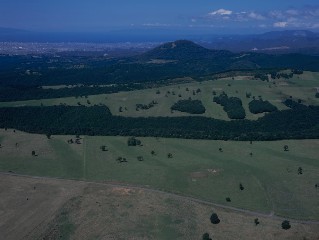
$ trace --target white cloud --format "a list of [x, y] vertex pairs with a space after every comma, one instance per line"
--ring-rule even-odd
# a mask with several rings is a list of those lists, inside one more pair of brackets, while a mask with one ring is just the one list
[[259, 27], [262, 28], [266, 28], [269, 27], [265, 24], [260, 24]]
[[252, 12], [248, 14], [248, 18], [249, 17], [256, 20], [265, 20], [265, 17], [260, 14], [253, 12]]
[[169, 24], [157, 23], [146, 23], [144, 24], [143, 25], [143, 26], [150, 27], [168, 27], [173, 26]]
[[301, 13], [297, 10], [293, 9], [290, 9], [285, 12], [289, 15], [291, 15], [296, 16], [300, 14]]
[[309, 28], [315, 29], [319, 29], [319, 23], [315, 23]]
[[224, 9], [221, 9], [214, 11], [208, 14], [213, 16], [218, 15], [230, 15], [234, 12], [233, 11]]
[[273, 26], [279, 28], [283, 28], [287, 27], [288, 23], [289, 22], [277, 22], [273, 24]]
[[274, 10], [276, 11], [271, 11], [269, 12], [269, 16], [272, 18], [278, 19], [282, 19], [286, 18], [285, 14], [281, 11]]
[[[280, 10], [279, 9], [275, 9], [267, 11], [258, 11], [248, 9], [243, 11], [234, 11], [227, 9], [221, 8], [196, 18], [196, 25], [201, 24], [208, 25], [212, 22], [224, 23], [228, 25], [232, 23], [236, 24], [240, 26], [248, 25], [252, 27], [267, 28], [298, 28], [311, 29], [315, 28], [318, 29], [319, 15], [319, 5], [317, 6], [308, 6], [297, 8], [292, 7]], [[191, 24], [195, 22], [190, 18]]]

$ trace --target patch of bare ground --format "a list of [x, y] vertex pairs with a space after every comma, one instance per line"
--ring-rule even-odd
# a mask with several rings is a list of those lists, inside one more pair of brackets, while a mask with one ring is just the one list
[[59, 181], [48, 179], [38, 179], [12, 176], [0, 175], [0, 238], [8, 240], [27, 239], [34, 233], [42, 230], [40, 226], [46, 226], [54, 217], [57, 211], [62, 207], [65, 202], [69, 201], [72, 197], [80, 195], [85, 184], [81, 183], [76, 183], [64, 181]]
[[[315, 224], [309, 224], [291, 223], [291, 229], [287, 230], [281, 229], [281, 220], [258, 216], [260, 224], [256, 227], [254, 223], [255, 216], [214, 207], [203, 203], [195, 202], [190, 199], [160, 192], [126, 186], [118, 186], [99, 183], [88, 183], [77, 181], [0, 175], [1, 179], [0, 220], [0, 234], [3, 239], [84, 239], [164, 239], [200, 239], [203, 233], [208, 232], [213, 239], [293, 239], [319, 239], [319, 227]], [[218, 225], [211, 224], [209, 219], [212, 212], [216, 212], [221, 221]]]

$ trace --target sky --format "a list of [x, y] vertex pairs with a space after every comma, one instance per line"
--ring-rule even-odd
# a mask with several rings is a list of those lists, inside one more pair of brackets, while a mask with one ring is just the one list
[[0, 0], [0, 27], [21, 29], [44, 32], [103, 32], [125, 30], [136, 31], [145, 29], [189, 32], [208, 33], [252, 33], [290, 29], [306, 29], [319, 32], [319, 0], [195, 0], [162, 0], [158, 1], [148, 0]]

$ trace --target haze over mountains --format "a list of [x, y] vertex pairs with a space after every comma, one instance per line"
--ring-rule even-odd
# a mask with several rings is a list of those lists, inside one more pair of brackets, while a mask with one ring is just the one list
[[[108, 84], [135, 83], [137, 80], [139, 83], [163, 81], [176, 78], [191, 77], [198, 78], [227, 71], [248, 70], [261, 70], [270, 71], [276, 69], [292, 69], [314, 71], [319, 71], [319, 56], [314, 56], [294, 53], [273, 55], [255, 52], [248, 52], [236, 53], [225, 50], [214, 50], [206, 48], [187, 40], [180, 40], [173, 42], [165, 43], [146, 52], [128, 57], [110, 57], [101, 55], [96, 57], [79, 57], [70, 55], [62, 57], [55, 55], [40, 55], [35, 57], [32, 55], [2, 55], [1, 60], [5, 63], [0, 67], [3, 71], [1, 73], [2, 78], [0, 83], [4, 85], [19, 85], [26, 83], [33, 85], [50, 85], [77, 84], [81, 83], [90, 84]], [[36, 74], [29, 74], [34, 71]]]
[[201, 45], [211, 49], [228, 50], [234, 52], [239, 52], [248, 51], [270, 53], [299, 53], [319, 55], [319, 33], [306, 30], [292, 30], [268, 32], [262, 34], [244, 35], [227, 35], [211, 34], [199, 35], [193, 34], [186, 35], [161, 29], [128, 31], [119, 31], [100, 33], [53, 33], [35, 32], [23, 30], [6, 28], [0, 28], [0, 42], [22, 42], [26, 43], [31, 42], [46, 42], [51, 43], [64, 42], [73, 43], [77, 42], [88, 43], [115, 43], [124, 42], [137, 43], [155, 42], [159, 43], [171, 41], [178, 39], [186, 39], [194, 41]]

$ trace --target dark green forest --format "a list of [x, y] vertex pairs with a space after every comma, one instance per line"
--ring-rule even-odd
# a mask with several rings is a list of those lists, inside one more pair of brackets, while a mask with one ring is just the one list
[[290, 139], [311, 139], [319, 137], [319, 107], [313, 106], [307, 106], [269, 113], [256, 121], [242, 120], [225, 121], [203, 117], [160, 117], [136, 118], [113, 116], [106, 106], [79, 107], [63, 106], [53, 106], [51, 107], [29, 107], [7, 108], [0, 108], [0, 128], [12, 128], [32, 133], [49, 134], [87, 135], [134, 136], [142, 136], [200, 139], [239, 140], [267, 140]]
[[188, 99], [190, 100], [180, 100], [174, 104], [171, 108], [171, 110], [175, 111], [186, 112], [192, 114], [202, 114], [206, 112], [206, 110], [201, 101], [199, 100], [192, 100]]
[[246, 116], [245, 109], [243, 108], [241, 99], [236, 97], [228, 97], [226, 93], [223, 93], [219, 95], [221, 96], [215, 96], [213, 99], [213, 101], [222, 106], [223, 106], [224, 111], [225, 111], [230, 119], [245, 119]]
[[268, 101], [265, 101], [261, 99], [257, 100], [252, 100], [249, 104], [249, 109], [251, 113], [255, 114], [267, 112], [272, 112], [277, 110], [277, 108]]
[[123, 84], [107, 86], [85, 86], [69, 87], [65, 87], [57, 89], [44, 89], [40, 87], [36, 86], [26, 86], [22, 85], [12, 86], [0, 86], [0, 101], [3, 102], [18, 101], [31, 100], [50, 99], [54, 98], [77, 97], [82, 97], [90, 95], [107, 94], [128, 91], [132, 91], [147, 88], [147, 86], [142, 84], [136, 84]]

